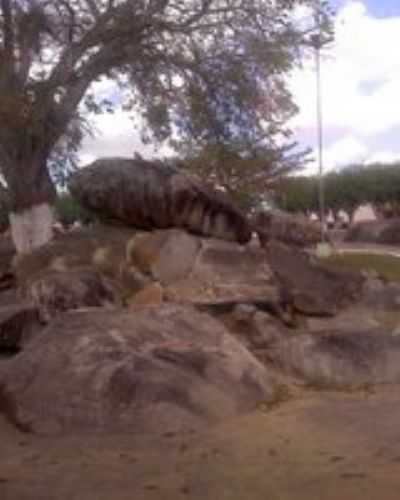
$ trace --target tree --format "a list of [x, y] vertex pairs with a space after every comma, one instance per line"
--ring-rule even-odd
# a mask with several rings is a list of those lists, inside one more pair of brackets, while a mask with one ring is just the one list
[[[0, 147], [1, 171], [11, 193], [12, 209], [10, 219], [13, 237], [18, 251], [24, 252], [51, 239], [52, 212], [50, 207], [56, 194], [49, 170], [49, 157], [65, 136], [69, 126], [78, 116], [80, 102], [97, 108], [100, 104], [91, 90], [91, 84], [103, 76], [115, 79], [125, 92], [131, 91], [125, 103], [140, 112], [146, 126], [146, 136], [148, 140], [183, 137], [204, 141], [238, 138], [251, 143], [261, 143], [267, 136], [276, 140], [285, 133], [283, 124], [293, 111], [293, 104], [286, 89], [283, 76], [292, 66], [302, 44], [307, 41], [310, 31], [296, 24], [292, 11], [300, 4], [313, 4], [311, 0], [184, 0], [26, 0], [0, 0]], [[322, 14], [328, 19], [328, 8], [323, 4]]]
[[283, 179], [276, 185], [275, 196], [275, 200], [278, 206], [282, 209], [289, 212], [300, 212], [307, 216], [313, 213], [319, 214], [318, 187], [318, 179], [313, 176], [297, 176]]
[[366, 197], [366, 201], [372, 205], [376, 214], [381, 217], [399, 216], [400, 212], [400, 165], [395, 163], [390, 164], [373, 164], [369, 165], [363, 169], [362, 173], [364, 180]]
[[292, 151], [295, 145], [291, 143], [282, 147], [262, 146], [254, 147], [243, 150], [234, 143], [229, 145], [211, 143], [204, 146], [200, 151], [195, 150], [177, 162], [179, 166], [197, 175], [206, 183], [224, 190], [242, 209], [246, 211], [269, 199], [276, 183], [281, 177], [302, 168], [306, 160], [307, 151]]

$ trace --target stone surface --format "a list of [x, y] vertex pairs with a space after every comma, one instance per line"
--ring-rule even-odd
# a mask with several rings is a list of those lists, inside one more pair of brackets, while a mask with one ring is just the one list
[[157, 308], [144, 308], [134, 313], [98, 310], [70, 312], [56, 319], [18, 355], [0, 365], [0, 410], [16, 425], [25, 430], [46, 434], [83, 430], [97, 432], [126, 431], [139, 433], [148, 432], [169, 432], [206, 425], [251, 409], [262, 401], [274, 401], [274, 385], [266, 370], [227, 330], [220, 322], [189, 307], [165, 305]]
[[103, 277], [95, 270], [91, 268], [81, 267], [77, 267], [68, 271], [46, 270], [32, 278], [29, 282], [25, 283], [24, 287], [20, 292], [24, 299], [34, 306], [39, 312], [40, 319], [44, 322], [47, 322], [60, 313], [69, 310], [88, 306], [92, 307], [103, 306], [120, 305], [120, 300], [118, 294], [110, 282]]
[[[6, 290], [15, 287], [15, 274], [13, 266], [13, 260], [16, 254], [14, 245], [11, 239], [8, 235], [0, 235], [0, 291]], [[0, 196], [0, 206], [1, 204], [1, 195]], [[0, 192], [1, 193], [1, 187]]]
[[304, 334], [288, 337], [282, 337], [269, 352], [269, 358], [277, 366], [287, 372], [300, 377], [309, 383], [321, 388], [359, 388], [369, 384], [400, 383], [400, 337], [386, 333], [380, 330], [358, 330], [353, 329], [349, 331], [332, 331], [316, 334]]
[[373, 278], [375, 279], [366, 279], [362, 292], [361, 299], [362, 303], [367, 307], [377, 310], [397, 311], [400, 307], [400, 283], [392, 282], [386, 282], [382, 280]]
[[361, 293], [364, 280], [361, 275], [328, 269], [315, 261], [306, 253], [277, 242], [270, 242], [266, 249], [268, 261], [280, 286], [283, 305], [293, 307], [295, 311], [308, 315], [325, 316], [331, 316], [337, 313], [340, 308], [347, 304], [355, 301]]
[[269, 240], [277, 240], [290, 245], [294, 245], [300, 247], [306, 247], [313, 246], [321, 240], [321, 230], [319, 224], [310, 220], [304, 216], [291, 214], [276, 210], [269, 211], [261, 211], [255, 214], [253, 221], [254, 228], [258, 235], [261, 245], [265, 246]]
[[[36, 306], [40, 304], [41, 316], [48, 318], [53, 314], [50, 310], [73, 308], [92, 305], [98, 306], [105, 302], [88, 298], [83, 299], [82, 293], [76, 300], [57, 298], [59, 307], [54, 303], [52, 288], [57, 278], [59, 288], [77, 298], [76, 291], [71, 291], [72, 282], [78, 283], [80, 271], [85, 270], [101, 282], [103, 289], [112, 289], [116, 296], [114, 302], [128, 303], [135, 294], [157, 281], [163, 288], [163, 298], [168, 301], [181, 303], [223, 300], [249, 301], [256, 300], [278, 300], [278, 292], [265, 251], [257, 247], [240, 245], [236, 242], [223, 241], [213, 238], [202, 238], [178, 229], [172, 229], [133, 233], [130, 229], [100, 225], [60, 235], [50, 244], [40, 248], [30, 254], [18, 257], [15, 268], [21, 296], [27, 298]], [[43, 289], [43, 276], [46, 276], [46, 290]]]
[[25, 345], [36, 331], [41, 327], [37, 310], [30, 306], [25, 304], [14, 303], [14, 304], [4, 305], [0, 306], [0, 351], [17, 351]]
[[147, 285], [131, 297], [127, 301], [128, 308], [135, 308], [142, 305], [160, 305], [163, 301], [164, 292], [163, 288], [158, 282]]
[[251, 239], [251, 229], [246, 217], [230, 202], [224, 197], [207, 189], [198, 182], [173, 167], [160, 163], [122, 158], [106, 158], [98, 160], [74, 174], [69, 187], [71, 192], [85, 208], [95, 211], [99, 216], [117, 220], [132, 227], [148, 230], [176, 227], [185, 229], [192, 233], [245, 243]]
[[[126, 244], [135, 232], [129, 228], [98, 225], [74, 230], [58, 236], [50, 243], [24, 256], [18, 256], [15, 263], [15, 267], [18, 285], [22, 286], [37, 274], [47, 269], [63, 270], [67, 271], [76, 267], [93, 267], [106, 276], [119, 281], [124, 281], [124, 273], [129, 275], [125, 262]], [[129, 279], [126, 275], [125, 280], [129, 289]], [[133, 290], [137, 288], [136, 284], [132, 284]]]
[[379, 322], [373, 313], [374, 311], [369, 308], [357, 303], [357, 304], [341, 311], [333, 317], [325, 318], [327, 317], [307, 317], [304, 322], [304, 326], [307, 331], [311, 333], [318, 333], [326, 331], [351, 331], [368, 330], [380, 327]]
[[400, 245], [400, 218], [393, 218], [391, 219], [386, 219], [360, 222], [353, 225], [346, 234], [345, 239], [346, 242], [359, 243], [370, 243], [390, 245]]
[[241, 342], [255, 354], [263, 356], [265, 349], [269, 349], [281, 336], [287, 334], [278, 320], [267, 313], [257, 310], [256, 307], [249, 304], [238, 304], [231, 312], [223, 315], [222, 319], [224, 323], [232, 333], [234, 333]]
[[189, 234], [184, 231], [175, 229], [170, 230], [156, 231], [136, 234], [128, 243], [126, 255], [128, 264], [133, 265], [143, 273], [148, 274], [154, 279], [165, 285], [178, 281], [187, 277], [191, 272], [201, 245], [201, 240], [197, 237]]
[[136, 234], [127, 244], [127, 258], [129, 266], [135, 266], [144, 274], [160, 282], [163, 286], [165, 300], [180, 303], [222, 300], [263, 300], [267, 298], [277, 300], [278, 295], [276, 286], [264, 251], [258, 248], [240, 245], [235, 242], [227, 242], [211, 238], [200, 238], [176, 229]]
[[211, 282], [216, 284], [220, 283], [226, 285], [233, 284], [262, 285], [271, 284], [273, 280], [271, 269], [269, 265], [268, 258], [264, 250], [251, 246], [241, 246], [233, 243], [220, 241], [213, 239], [203, 239], [201, 252], [199, 254], [191, 276], [197, 278], [201, 281]]

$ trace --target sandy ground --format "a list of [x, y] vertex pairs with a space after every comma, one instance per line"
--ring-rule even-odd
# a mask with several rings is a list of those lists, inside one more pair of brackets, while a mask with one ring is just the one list
[[217, 500], [399, 500], [400, 494], [400, 387], [392, 386], [351, 393], [305, 391], [302, 395], [271, 409], [261, 408], [249, 414], [199, 433], [193, 431], [178, 435], [162, 434], [149, 436], [127, 435], [79, 435], [48, 438], [22, 434], [0, 418], [0, 500], [178, 500], [182, 499]]

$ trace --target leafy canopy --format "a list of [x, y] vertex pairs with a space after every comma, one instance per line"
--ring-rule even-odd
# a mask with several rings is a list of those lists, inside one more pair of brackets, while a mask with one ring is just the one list
[[[386, 217], [400, 216], [400, 164], [396, 163], [384, 164], [377, 163], [368, 165], [349, 165], [338, 171], [331, 172], [324, 176], [325, 205], [327, 210], [335, 214], [342, 210], [351, 218], [356, 210], [360, 205], [368, 203], [372, 205], [376, 213]], [[318, 213], [318, 187], [319, 179], [315, 176], [308, 177], [291, 177], [283, 180], [277, 185], [276, 199], [280, 207], [291, 212], [301, 212], [306, 213], [313, 212]]]
[[[314, 0], [168, 0], [0, 0], [0, 144], [3, 173], [6, 179], [11, 177], [16, 164], [21, 165], [34, 156], [37, 163], [47, 162], [50, 154], [59, 148], [74, 152], [81, 139], [75, 130], [80, 130], [83, 102], [92, 112], [111, 107], [117, 102], [98, 100], [91, 84], [103, 77], [114, 79], [119, 85], [124, 106], [133, 108], [142, 119], [144, 137], [148, 140], [171, 139], [176, 147], [191, 144], [241, 144], [241, 148], [274, 146], [282, 142], [288, 133], [284, 125], [296, 110], [285, 84], [285, 76], [304, 47], [308, 45], [313, 30], [298, 22], [293, 13], [298, 6], [314, 6]], [[323, 1], [320, 13], [324, 26], [329, 23], [329, 9]]]

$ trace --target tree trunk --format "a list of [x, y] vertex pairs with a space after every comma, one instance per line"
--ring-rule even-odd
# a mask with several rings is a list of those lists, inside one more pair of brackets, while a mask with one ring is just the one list
[[54, 214], [52, 205], [55, 197], [55, 189], [50, 177], [45, 163], [31, 162], [30, 163], [19, 165], [11, 171], [12, 175], [8, 175], [6, 179], [12, 195], [12, 208], [9, 217], [12, 238], [18, 253], [23, 254], [29, 253], [34, 249], [47, 243], [52, 239], [53, 234]]

